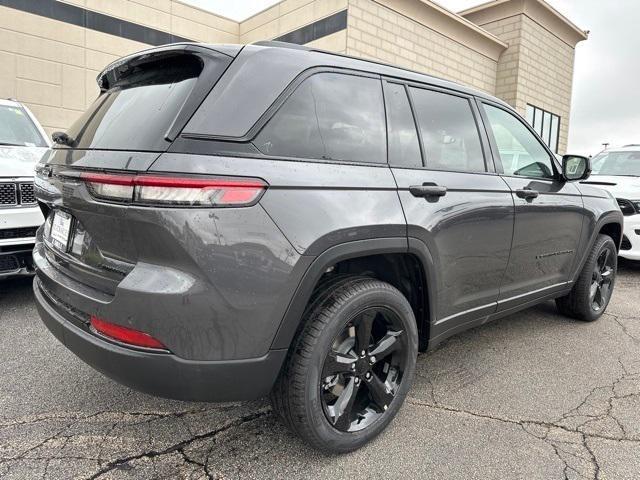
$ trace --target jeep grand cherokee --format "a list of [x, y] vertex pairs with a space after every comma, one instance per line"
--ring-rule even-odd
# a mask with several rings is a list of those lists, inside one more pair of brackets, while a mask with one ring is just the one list
[[[394, 67], [305, 48], [270, 43], [245, 46], [177, 44], [144, 51], [111, 64], [97, 77], [101, 92], [95, 103], [65, 134], [56, 135], [57, 146], [38, 168], [38, 199], [48, 221], [38, 234], [34, 255], [37, 271], [34, 288], [40, 315], [53, 334], [83, 360], [119, 382], [152, 394], [182, 399], [218, 401], [249, 399], [271, 394], [274, 410], [295, 433], [317, 448], [338, 453], [356, 449], [381, 432], [396, 415], [411, 385], [418, 351], [431, 348], [453, 334], [553, 298], [566, 315], [592, 322], [606, 310], [615, 280], [622, 216], [614, 198], [595, 187], [574, 182], [590, 175], [588, 158], [564, 156], [562, 166], [521, 117], [500, 100], [457, 84]], [[503, 162], [502, 153], [520, 152], [518, 161]]]

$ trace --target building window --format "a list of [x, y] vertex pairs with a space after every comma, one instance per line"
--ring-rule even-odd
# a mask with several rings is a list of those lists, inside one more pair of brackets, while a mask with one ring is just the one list
[[560, 127], [560, 118], [559, 116], [529, 104], [527, 104], [526, 111], [526, 120], [534, 129], [554, 153], [557, 153]]

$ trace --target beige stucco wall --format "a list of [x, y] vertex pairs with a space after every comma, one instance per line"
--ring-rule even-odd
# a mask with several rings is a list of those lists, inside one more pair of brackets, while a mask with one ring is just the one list
[[[466, 84], [503, 98], [524, 114], [526, 105], [530, 103], [561, 116], [560, 151], [565, 151], [567, 143], [575, 43], [583, 37], [582, 33], [539, 0], [500, 0], [471, 10], [461, 18], [429, 0], [284, 0], [244, 21], [239, 23], [187, 5], [177, 0], [67, 0], [84, 8], [184, 37], [210, 43], [246, 43], [273, 39], [348, 8], [348, 29], [312, 41], [309, 46], [386, 62]], [[119, 57], [148, 47], [149, 45], [0, 6], [0, 97], [12, 97], [24, 102], [31, 108], [48, 132], [66, 129], [95, 98], [98, 92], [95, 79], [100, 70]]]
[[349, 9], [347, 39], [347, 54], [355, 56], [374, 59], [452, 80], [478, 88], [494, 95], [496, 88], [497, 58], [491, 58], [480, 51], [465, 44], [464, 39], [448, 36], [431, 28], [426, 24], [409, 17], [372, 0], [349, 0]]
[[[121, 56], [150, 47], [149, 45], [0, 6], [0, 97], [17, 99], [28, 105], [48, 132], [66, 129], [97, 96], [96, 76], [107, 64]], [[178, 35], [206, 42], [221, 43], [238, 43], [240, 27], [238, 23], [189, 6], [173, 0], [79, 0], [67, 2], [95, 11]]]
[[[246, 44], [262, 40], [269, 40], [298, 29], [347, 8], [348, 0], [284, 0], [240, 23], [240, 43]], [[346, 32], [342, 31], [322, 38], [310, 43], [314, 47], [342, 53], [346, 50]]]
[[526, 105], [530, 104], [561, 116], [558, 154], [566, 153], [569, 130], [575, 51], [576, 44], [586, 38], [586, 34], [569, 23], [547, 4], [536, 0], [503, 0], [490, 4], [486, 8], [479, 7], [462, 14], [509, 45], [498, 61], [496, 85], [496, 95], [511, 104], [524, 116], [526, 112]]
[[568, 140], [574, 63], [574, 48], [525, 15], [517, 15], [512, 17], [492, 22], [482, 26], [507, 42], [509, 46], [498, 62], [496, 95], [511, 104], [524, 116], [526, 111], [526, 105], [530, 104], [561, 116], [558, 151], [561, 155], [566, 152]]

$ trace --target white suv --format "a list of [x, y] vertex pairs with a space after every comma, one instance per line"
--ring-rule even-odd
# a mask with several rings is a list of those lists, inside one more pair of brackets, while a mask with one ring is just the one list
[[624, 215], [624, 233], [620, 253], [621, 257], [631, 260], [640, 261], [640, 145], [628, 145], [623, 147], [606, 150], [595, 156], [592, 160], [592, 175], [585, 183], [596, 185], [607, 190], [616, 197], [619, 205]]
[[33, 274], [32, 251], [35, 241], [35, 232], [43, 222], [43, 217], [34, 197], [34, 167], [50, 146], [47, 136], [33, 114], [23, 105], [16, 101], [0, 99], [0, 278]]

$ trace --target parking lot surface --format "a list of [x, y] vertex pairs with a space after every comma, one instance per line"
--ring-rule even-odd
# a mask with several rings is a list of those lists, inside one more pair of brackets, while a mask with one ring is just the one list
[[620, 269], [615, 295], [605, 317], [589, 325], [560, 317], [551, 302], [454, 337], [434, 351], [420, 356], [414, 385], [400, 414], [385, 433], [364, 449], [344, 456], [326, 456], [308, 449], [276, 421], [266, 400], [228, 404], [202, 404], [171, 401], [148, 396], [118, 385], [85, 365], [55, 340], [40, 321], [33, 303], [30, 280], [0, 283], [0, 478], [186, 478], [350, 478], [519, 479], [640, 479], [640, 266], [625, 263]]

